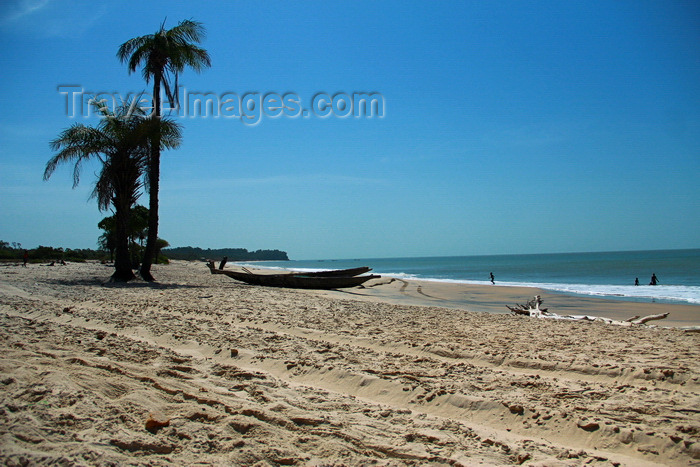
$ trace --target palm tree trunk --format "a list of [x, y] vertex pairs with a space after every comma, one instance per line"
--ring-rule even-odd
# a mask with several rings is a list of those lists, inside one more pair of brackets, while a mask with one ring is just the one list
[[119, 282], [126, 282], [134, 278], [129, 251], [128, 226], [129, 222], [129, 211], [130, 205], [128, 198], [125, 200], [119, 198], [117, 193], [115, 197], [115, 209], [116, 241], [115, 270], [112, 276], [113, 280]]
[[158, 215], [159, 201], [158, 197], [159, 189], [160, 155], [160, 127], [159, 123], [161, 115], [160, 112], [161, 103], [160, 96], [160, 84], [161, 76], [157, 74], [154, 78], [153, 98], [154, 108], [154, 117], [157, 121], [157, 130], [154, 135], [151, 145], [151, 152], [149, 164], [149, 207], [148, 230], [147, 240], [143, 258], [140, 270], [141, 277], [145, 280], [151, 282], [155, 280], [150, 271], [156, 252], [156, 243], [158, 236], [158, 223], [159, 219]]
[[159, 181], [159, 151], [154, 151], [158, 154], [151, 154], [151, 163], [149, 183], [150, 184], [149, 195], [149, 207], [148, 230], [147, 240], [140, 270], [141, 277], [147, 281], [155, 281], [150, 271], [153, 261], [155, 257], [156, 243], [158, 236], [158, 215], [159, 201], [158, 197]]

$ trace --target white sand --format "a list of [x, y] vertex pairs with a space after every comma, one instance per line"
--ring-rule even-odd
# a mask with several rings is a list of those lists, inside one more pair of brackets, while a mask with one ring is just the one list
[[[405, 305], [411, 299], [441, 302], [440, 290], [418, 283], [394, 284], [340, 292], [317, 292], [250, 287], [220, 275], [210, 275], [202, 263], [179, 262], [154, 268], [159, 284], [102, 285], [112, 270], [99, 264], [70, 264], [66, 266], [0, 266], [0, 458], [7, 465], [65, 464], [70, 465], [483, 465], [595, 466], [700, 465], [700, 335], [673, 329], [639, 327], [623, 328], [596, 323], [554, 322], [477, 311], [497, 309], [530, 299], [531, 290], [473, 289], [474, 310]], [[603, 307], [598, 313], [637, 314], [637, 305], [621, 302], [612, 305], [560, 296], [546, 297], [546, 305], [568, 308]], [[689, 314], [675, 324], [689, 324], [700, 307], [678, 308], [669, 305], [662, 308]]]

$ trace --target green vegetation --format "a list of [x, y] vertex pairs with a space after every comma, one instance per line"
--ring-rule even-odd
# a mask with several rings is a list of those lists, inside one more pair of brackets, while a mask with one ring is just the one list
[[[130, 211], [127, 234], [129, 246], [129, 255], [132, 266], [132, 268], [136, 269], [143, 254], [144, 247], [143, 242], [146, 238], [149, 211], [146, 207], [139, 205], [135, 205]], [[116, 228], [116, 216], [114, 215], [102, 219], [97, 226], [105, 232], [98, 238], [98, 245], [102, 250], [109, 251], [110, 255], [110, 261], [113, 261], [117, 235]], [[170, 245], [166, 240], [159, 238], [157, 243], [156, 262], [162, 264], [168, 264], [168, 258], [164, 256], [159, 251], [164, 248]]]
[[[153, 79], [153, 104], [154, 114], [152, 118], [157, 121], [161, 119], [161, 102], [160, 98], [161, 86], [163, 87], [170, 102], [178, 103], [178, 76], [187, 66], [198, 72], [212, 64], [207, 51], [197, 46], [205, 36], [205, 29], [201, 23], [185, 19], [172, 29], [166, 30], [164, 22], [156, 33], [131, 39], [120, 46], [117, 55], [122, 63], [126, 62], [130, 73], [134, 72], [143, 64], [142, 73], [146, 83]], [[152, 140], [148, 164], [149, 218], [147, 242], [140, 270], [141, 277], [148, 281], [155, 281], [150, 271], [152, 260], [156, 255], [157, 245], [159, 201], [158, 197], [160, 170], [161, 135], [156, 132], [151, 135]], [[171, 85], [169, 75], [173, 76], [175, 82]]]
[[[143, 241], [146, 237], [148, 209], [139, 205], [131, 207], [127, 234], [130, 246], [130, 255], [134, 264], [138, 264], [140, 253], [136, 257], [133, 245], [142, 245]], [[98, 224], [98, 228], [104, 231], [102, 235], [98, 238], [98, 244], [102, 250], [110, 251], [110, 260], [113, 260], [114, 251], [116, 248], [116, 216], [114, 215], [102, 219]]]
[[[288, 256], [286, 252], [278, 250], [263, 250], [249, 251], [243, 248], [204, 249], [196, 247], [188, 247], [166, 248], [169, 246], [167, 241], [159, 239], [159, 263], [167, 263], [169, 259], [183, 260], [219, 259], [225, 256], [231, 261], [258, 261], [265, 260], [288, 261]], [[108, 249], [95, 250], [87, 249], [69, 249], [40, 246], [34, 249], [27, 250], [30, 262], [63, 260], [73, 262], [83, 262], [88, 260], [99, 261], [109, 260], [110, 253]], [[10, 243], [0, 240], [0, 261], [22, 261], [25, 250], [20, 243], [14, 242]], [[137, 250], [131, 257], [138, 260], [143, 247], [136, 243]], [[114, 219], [112, 216], [102, 220], [100, 224], [106, 223], [106, 219]], [[144, 208], [137, 205], [135, 209]]]
[[[57, 248], [45, 246], [40, 246], [34, 249], [27, 249], [28, 258], [29, 262], [52, 261], [58, 261], [83, 262], [87, 260], [103, 260], [106, 256], [106, 252], [87, 249], [71, 249]], [[25, 250], [20, 243], [14, 242], [11, 243], [0, 240], [0, 261], [23, 261], [24, 254]]]
[[246, 249], [242, 248], [205, 249], [189, 246], [185, 247], [171, 248], [163, 250], [163, 253], [171, 259], [191, 260], [210, 259], [218, 259], [227, 256], [229, 261], [251, 261], [268, 260], [287, 261], [288, 257], [286, 252], [278, 250], [259, 250], [250, 252]]

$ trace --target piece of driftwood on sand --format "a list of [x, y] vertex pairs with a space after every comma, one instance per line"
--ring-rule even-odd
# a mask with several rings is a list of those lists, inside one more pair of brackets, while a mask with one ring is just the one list
[[[322, 275], [311, 275], [300, 273], [272, 274], [256, 274], [249, 271], [242, 272], [236, 271], [216, 269], [213, 261], [209, 261], [207, 264], [212, 274], [223, 274], [236, 280], [253, 285], [287, 288], [312, 289], [333, 289], [350, 288], [358, 286], [372, 279], [380, 278], [382, 276], [376, 275], [363, 276], [359, 275], [337, 275], [344, 272], [332, 271], [336, 274]], [[345, 274], [351, 274], [357, 270], [356, 268]]]
[[669, 313], [656, 314], [643, 317], [635, 316], [624, 321], [614, 320], [609, 318], [584, 315], [560, 315], [549, 312], [547, 308], [540, 308], [543, 302], [542, 298], [537, 294], [533, 299], [529, 300], [525, 305], [516, 304], [515, 307], [506, 306], [513, 314], [520, 315], [526, 315], [532, 317], [566, 320], [585, 321], [597, 321], [616, 325], [627, 326], [644, 324], [650, 321], [663, 319], [668, 317]]

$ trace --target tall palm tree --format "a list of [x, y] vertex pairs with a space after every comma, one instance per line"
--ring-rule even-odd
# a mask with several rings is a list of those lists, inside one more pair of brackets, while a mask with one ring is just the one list
[[[142, 73], [147, 84], [153, 79], [153, 118], [157, 120], [161, 119], [161, 85], [171, 103], [178, 103], [178, 77], [185, 67], [189, 67], [198, 72], [212, 64], [208, 52], [196, 45], [202, 41], [205, 35], [205, 29], [201, 23], [190, 20], [184, 20], [171, 29], [165, 30], [165, 22], [156, 33], [130, 39], [119, 47], [117, 56], [122, 63], [126, 62], [130, 74], [143, 64]], [[147, 242], [140, 271], [141, 275], [145, 280], [153, 281], [154, 279], [150, 271], [152, 262], [155, 257], [157, 247], [159, 198], [158, 197], [160, 172], [160, 146], [157, 133], [153, 136], [152, 151], [149, 160], [149, 177], [148, 181], [149, 199], [149, 222]], [[174, 83], [169, 80], [172, 75]]]
[[95, 127], [76, 124], [63, 131], [50, 144], [51, 149], [58, 152], [47, 163], [43, 179], [48, 180], [60, 164], [74, 161], [73, 180], [73, 188], [79, 184], [81, 164], [89, 159], [96, 158], [103, 164], [91, 196], [97, 199], [99, 210], [114, 208], [116, 225], [115, 253], [115, 271], [112, 278], [117, 281], [128, 281], [134, 277], [129, 256], [128, 237], [129, 213], [139, 196], [143, 178], [147, 173], [152, 135], [157, 131], [160, 136], [159, 141], [163, 148], [174, 148], [180, 145], [181, 133], [179, 125], [167, 119], [159, 121], [159, 128], [154, 127], [154, 120], [147, 118], [140, 109], [132, 110], [128, 103], [112, 112], [103, 102], [94, 104], [97, 110], [102, 116], [100, 123]]

